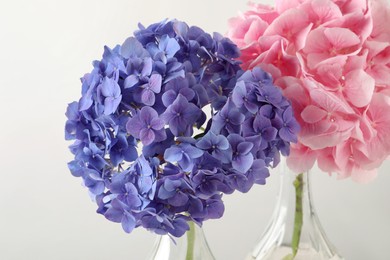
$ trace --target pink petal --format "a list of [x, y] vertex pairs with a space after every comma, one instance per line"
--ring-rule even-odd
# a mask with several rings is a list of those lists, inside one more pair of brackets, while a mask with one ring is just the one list
[[344, 14], [349, 13], [360, 12], [364, 12], [367, 8], [367, 0], [352, 0], [354, 1], [348, 0], [341, 0], [337, 1], [341, 9]]
[[390, 61], [390, 42], [389, 45], [382, 51], [377, 54], [372, 60], [375, 64], [384, 64], [389, 65]]
[[252, 44], [248, 45], [243, 48], [241, 48], [241, 55], [239, 59], [244, 63], [241, 65], [242, 69], [247, 70], [245, 69], [252, 68], [253, 68], [254, 59], [255, 61], [259, 56], [259, 54], [263, 52], [258, 42], [253, 42]]
[[328, 52], [331, 47], [331, 45], [327, 38], [325, 36], [324, 32], [325, 28], [319, 28], [312, 30], [308, 35], [305, 48], [304, 47], [303, 51], [308, 54], [319, 53], [324, 53]]
[[328, 28], [324, 30], [324, 34], [334, 49], [338, 51], [339, 53], [342, 52], [344, 53], [351, 52], [350, 48], [355, 46], [359, 44], [360, 40], [358, 36], [350, 30], [345, 28]]
[[269, 25], [265, 22], [259, 19], [255, 19], [257, 20], [253, 20], [248, 29], [244, 37], [244, 42], [246, 43], [250, 43], [254, 41], [257, 41], [264, 33], [264, 32], [268, 26]]
[[273, 22], [279, 15], [276, 10], [272, 7], [267, 5], [262, 4], [258, 4], [251, 2], [250, 1], [248, 5], [250, 8], [250, 10], [246, 12], [245, 13], [246, 16], [257, 16], [269, 24]]
[[390, 115], [389, 111], [390, 105], [390, 97], [380, 93], [375, 93], [372, 98], [371, 104], [370, 105], [367, 111], [367, 115], [370, 120], [376, 124], [386, 123], [385, 124], [386, 126], [388, 122], [390, 127]]
[[292, 144], [291, 146], [291, 150], [290, 154], [287, 158], [287, 164], [290, 169], [297, 173], [300, 173], [305, 172], [313, 168], [316, 158], [316, 152], [307, 147], [306, 147], [302, 145], [296, 145]]
[[287, 43], [286, 39], [279, 35], [273, 35], [267, 36], [269, 35], [264, 35], [259, 39], [258, 43], [259, 42], [261, 49], [266, 50], [271, 49], [275, 44], [281, 46], [287, 46], [288, 42]]
[[284, 52], [282, 48], [283, 42], [275, 42], [269, 50], [261, 54], [257, 59], [252, 62], [252, 64], [256, 64], [265, 63], [272, 64], [275, 66], [281, 71], [282, 75], [289, 76], [293, 76], [297, 77], [300, 71], [299, 62], [295, 56], [289, 55]]
[[[301, 132], [301, 136], [302, 140], [307, 140], [316, 136], [319, 136], [324, 134], [325, 133], [333, 133], [337, 131], [337, 125], [330, 121], [328, 117], [325, 119], [315, 123], [311, 123], [311, 124], [303, 122], [303, 129]], [[302, 141], [305, 142], [307, 141]]]
[[329, 54], [327, 53], [311, 53], [307, 55], [307, 65], [310, 70], [315, 70], [318, 66], [318, 65], [324, 61], [325, 61], [330, 58]]
[[354, 70], [363, 69], [367, 67], [368, 51], [367, 49], [363, 49], [359, 55], [349, 56], [347, 57], [348, 59], [344, 66], [343, 71], [342, 73], [346, 74], [347, 73]]
[[385, 159], [387, 159], [390, 152], [389, 145], [388, 141], [383, 140], [383, 136], [385, 138], [389, 138], [389, 136], [380, 134], [374, 138], [368, 143], [367, 148], [368, 152], [367, 153], [367, 157], [369, 157], [370, 161], [368, 164], [366, 161], [366, 164], [361, 166], [364, 168], [370, 170], [379, 167]]
[[[367, 40], [364, 45], [369, 51], [369, 59], [371, 59], [379, 54], [384, 51], [388, 53], [389, 51], [386, 51], [386, 47], [387, 49], [390, 45], [390, 43], [388, 42], [384, 42], [369, 40]], [[385, 56], [387, 56], [387, 58], [383, 59], [384, 62], [389, 61], [389, 54]], [[377, 60], [376, 60], [376, 62], [381, 62]]]
[[325, 110], [329, 112], [339, 112], [353, 114], [355, 113], [351, 107], [345, 101], [334, 94], [321, 88], [315, 88], [310, 91], [310, 95], [314, 102], [315, 102], [321, 107]]
[[329, 0], [315, 0], [306, 2], [302, 5], [302, 9], [307, 13], [308, 13], [311, 22], [313, 22], [315, 27], [319, 25], [323, 24], [328, 21], [340, 18], [342, 17], [342, 14], [339, 8], [336, 4]]
[[308, 123], [314, 123], [318, 122], [324, 118], [327, 114], [327, 112], [322, 109], [312, 105], [309, 105], [302, 111], [301, 116], [304, 121]]
[[282, 54], [278, 68], [280, 69], [283, 75], [288, 76], [293, 76], [298, 77], [301, 71], [299, 62], [296, 56], [292, 55], [289, 55], [283, 51]]
[[246, 44], [244, 40], [246, 34], [250, 26], [252, 21], [248, 18], [239, 17], [235, 17], [228, 20], [229, 29], [228, 33], [228, 37], [232, 40], [233, 40], [236, 45], [240, 48], [244, 47]]
[[362, 115], [359, 119], [359, 123], [356, 129], [357, 133], [357, 136], [353, 138], [355, 138], [362, 142], [368, 142], [373, 139], [373, 138], [376, 134], [376, 132], [374, 128], [373, 128], [366, 115]]
[[334, 151], [336, 149], [332, 148], [326, 148], [318, 151], [318, 156], [317, 160], [318, 166], [322, 171], [331, 174], [332, 172], [336, 172], [339, 171], [339, 167], [337, 166], [335, 162]]
[[346, 167], [349, 161], [349, 157], [351, 156], [351, 151], [350, 142], [343, 142], [336, 146], [334, 151], [335, 153], [335, 161], [338, 167], [342, 169]]
[[390, 67], [383, 65], [377, 65], [372, 67], [370, 68], [372, 69], [368, 70], [368, 74], [374, 78], [375, 80], [375, 84], [378, 86], [390, 86]]
[[377, 170], [366, 170], [356, 167], [355, 167], [351, 173], [351, 177], [355, 182], [362, 183], [368, 183], [374, 180], [377, 176]]
[[369, 104], [371, 100], [374, 91], [375, 85], [375, 80], [365, 72], [362, 70], [355, 70], [350, 72], [346, 75], [345, 86], [342, 92], [346, 95], [347, 100], [357, 107], [363, 107]]
[[343, 169], [339, 169], [341, 170], [337, 172], [337, 178], [338, 180], [342, 180], [350, 177], [351, 175], [351, 167], [348, 167], [348, 170], [347, 167]]
[[278, 13], [281, 14], [285, 12], [285, 11], [289, 9], [298, 7], [303, 1], [301, 0], [275, 0], [275, 7]]
[[358, 120], [359, 116], [355, 114], [353, 115], [346, 116], [344, 115], [340, 115], [335, 119], [335, 123], [336, 123], [338, 127], [338, 131], [344, 132], [348, 132], [349, 137], [351, 135], [351, 131], [356, 128], [358, 124]]
[[383, 159], [387, 157], [390, 153], [390, 115], [389, 111], [390, 105], [390, 99], [389, 97], [379, 93], [374, 93], [371, 103], [367, 111], [367, 119], [370, 123], [375, 132], [375, 136], [372, 138], [368, 144], [369, 146], [369, 152], [370, 158], [375, 159]]
[[312, 76], [310, 72], [309, 74], [309, 70], [305, 60], [304, 56], [301, 52], [297, 52], [296, 55], [298, 61], [300, 65], [302, 71], [302, 75], [305, 77], [306, 76]]
[[390, 27], [388, 26], [388, 22], [390, 18], [390, 10], [388, 1], [384, 0], [374, 0], [376, 1], [371, 1], [371, 10], [373, 22], [373, 30], [370, 36], [373, 39], [385, 42], [389, 42], [390, 40]]
[[301, 43], [303, 46], [302, 41], [306, 38], [308, 31], [308, 27], [312, 27], [311, 26], [308, 20], [307, 15], [304, 11], [297, 9], [291, 9], [281, 14], [269, 27], [268, 27], [264, 33], [264, 35], [279, 35], [283, 37], [293, 44], [297, 42]]
[[353, 13], [346, 15], [341, 19], [342, 23], [340, 27], [347, 28], [357, 35], [359, 36], [361, 42], [363, 42], [369, 37], [371, 33], [373, 28], [372, 15], [368, 11], [365, 15], [364, 12], [355, 12], [357, 13]]
[[308, 105], [309, 105], [310, 99], [309, 93], [307, 91], [303, 85], [301, 80], [295, 77], [282, 77], [275, 81], [275, 85], [283, 89], [283, 94], [292, 102], [292, 106], [296, 115], [299, 115], [304, 108]]
[[331, 133], [325, 133], [320, 135], [304, 136], [301, 137], [302, 144], [303, 144], [309, 147], [314, 150], [316, 150], [335, 146], [342, 142], [347, 140], [351, 135], [351, 132], [333, 132]]
[[334, 90], [338, 89], [340, 82], [339, 82], [343, 72], [344, 66], [346, 62], [347, 58], [346, 56], [337, 56], [323, 61], [319, 63], [318, 64], [316, 68], [318, 77], [317, 79], [322, 83], [323, 83], [325, 88], [329, 90]]
[[310, 24], [304, 28], [299, 32], [295, 35], [294, 44], [294, 48], [290, 48], [288, 51], [290, 52], [288, 53], [294, 53], [297, 51], [299, 51], [304, 48], [306, 43], [307, 37], [309, 33], [312, 28], [312, 24]]
[[387, 156], [377, 157], [371, 157], [371, 152], [368, 147], [365, 143], [355, 142], [354, 148], [354, 152], [353, 157], [356, 165], [365, 170], [371, 170], [379, 168]]

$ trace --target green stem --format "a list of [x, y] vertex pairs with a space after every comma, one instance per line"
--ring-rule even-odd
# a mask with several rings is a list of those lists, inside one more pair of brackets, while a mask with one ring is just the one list
[[303, 196], [303, 188], [304, 182], [303, 177], [303, 173], [299, 173], [301, 174], [298, 174], [293, 184], [295, 188], [295, 210], [294, 227], [291, 245], [292, 249], [292, 254], [290, 254], [284, 257], [283, 260], [293, 260], [297, 254], [299, 247], [300, 240], [302, 227], [303, 223], [303, 208], [302, 204]]
[[194, 222], [190, 221], [189, 224], [190, 229], [186, 232], [187, 234], [187, 249], [186, 260], [193, 260], [194, 258], [194, 254], [195, 236], [195, 226]]
[[295, 215], [294, 226], [294, 230], [293, 234], [292, 243], [293, 256], [295, 257], [297, 253], [299, 246], [303, 221], [303, 206], [302, 208], [303, 187], [304, 183], [303, 178], [303, 173], [302, 173], [297, 176], [295, 182], [294, 180], [294, 185], [296, 194]]

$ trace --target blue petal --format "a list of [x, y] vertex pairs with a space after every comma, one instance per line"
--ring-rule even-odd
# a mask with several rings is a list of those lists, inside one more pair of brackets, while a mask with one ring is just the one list
[[138, 76], [134, 75], [130, 75], [125, 79], [124, 83], [124, 87], [125, 89], [130, 88], [136, 85], [139, 81], [139, 80]]
[[161, 52], [157, 45], [153, 42], [151, 42], [147, 44], [146, 47], [146, 48], [152, 57], [155, 57], [155, 55]]
[[127, 233], [129, 233], [135, 228], [136, 222], [135, 217], [128, 213], [125, 213], [123, 217], [121, 222], [123, 230]]
[[222, 135], [218, 135], [216, 138], [216, 144], [218, 145], [218, 149], [223, 150], [225, 150], [229, 149], [230, 146], [228, 141], [226, 137]]
[[169, 162], [173, 163], [177, 162], [181, 160], [183, 156], [183, 153], [182, 149], [176, 146], [173, 146], [165, 150], [164, 155], [164, 159]]
[[104, 113], [105, 115], [109, 115], [115, 113], [115, 112], [119, 105], [121, 101], [122, 97], [121, 94], [120, 96], [116, 98], [110, 97], [105, 98], [104, 105]]
[[124, 159], [125, 160], [129, 162], [131, 162], [137, 159], [138, 155], [137, 149], [133, 146], [129, 146], [123, 153]]
[[141, 96], [141, 100], [145, 105], [150, 106], [154, 105], [155, 101], [155, 95], [153, 91], [149, 89], [144, 89], [142, 92]]
[[78, 109], [78, 102], [74, 101], [74, 102], [68, 104], [68, 106], [65, 115], [66, 115], [68, 119], [73, 120], [78, 120], [78, 119], [80, 116]]
[[187, 155], [188, 154], [190, 157], [191, 158], [198, 158], [202, 156], [203, 155], [203, 151], [202, 150], [195, 147], [191, 145], [183, 145], [183, 149]]
[[160, 199], [165, 200], [173, 196], [176, 192], [175, 190], [171, 191], [169, 191], [164, 188], [160, 188], [158, 192], [157, 198], [158, 197]]
[[208, 218], [213, 219], [217, 219], [222, 217], [224, 213], [225, 208], [223, 202], [219, 200], [215, 200], [210, 203], [207, 203], [208, 214]]
[[143, 67], [141, 72], [141, 76], [144, 77], [146, 77], [150, 75], [152, 71], [153, 66], [153, 62], [151, 58], [149, 57], [148, 57], [144, 59], [143, 63]]
[[241, 81], [237, 83], [232, 93], [232, 100], [234, 104], [238, 107], [240, 107], [243, 105], [244, 101], [244, 97], [245, 97], [247, 93], [246, 88], [244, 81]]
[[155, 93], [160, 93], [161, 90], [162, 78], [160, 74], [154, 74], [150, 77], [149, 81], [149, 85], [151, 90]]
[[232, 165], [234, 169], [242, 173], [246, 173], [251, 167], [253, 162], [253, 155], [251, 154], [246, 154], [248, 155], [244, 155], [238, 156], [232, 160]]
[[253, 147], [253, 143], [247, 142], [242, 142], [237, 145], [237, 150], [240, 154], [245, 155], [249, 153]]
[[120, 152], [116, 151], [111, 151], [110, 153], [110, 157], [111, 163], [112, 163], [114, 167], [116, 167], [123, 161], [124, 157]]
[[173, 230], [169, 230], [169, 231], [172, 235], [176, 237], [180, 237], [184, 235], [186, 231], [190, 230], [186, 220], [179, 218], [177, 218], [173, 220], [173, 224], [174, 228]]
[[263, 138], [267, 141], [275, 140], [276, 137], [278, 132], [276, 128], [272, 127], [266, 127], [268, 128], [264, 128], [261, 132], [262, 134], [262, 138]]
[[162, 101], [165, 107], [167, 107], [173, 103], [177, 96], [177, 93], [173, 90], [167, 90], [169, 91], [165, 91], [162, 96]]
[[[201, 138], [196, 144], [197, 147], [204, 150], [208, 150], [208, 149], [212, 148], [212, 144], [210, 138], [209, 139], [209, 134], [207, 134]], [[211, 133], [211, 131], [208, 132]]]
[[295, 134], [291, 133], [291, 131], [286, 127], [284, 127], [279, 130], [279, 135], [284, 141], [291, 142], [297, 142], [297, 136]]
[[93, 89], [90, 88], [85, 95], [82, 96], [79, 102], [79, 111], [83, 111], [88, 109], [93, 103], [92, 97], [92, 93]]
[[185, 153], [184, 152], [182, 158], [179, 162], [180, 167], [186, 172], [190, 172], [192, 169], [194, 165], [193, 160]]
[[168, 41], [166, 48], [167, 57], [170, 58], [171, 58], [180, 50], [180, 46], [177, 41], [173, 38], [170, 38]]
[[176, 192], [176, 194], [172, 197], [168, 199], [168, 203], [172, 205], [173, 206], [178, 207], [186, 205], [188, 201], [188, 196], [187, 196], [182, 192]]
[[148, 52], [144, 49], [142, 45], [137, 39], [133, 37], [128, 37], [122, 45], [120, 51], [121, 55], [125, 58], [128, 59], [132, 57], [145, 57], [149, 56]]
[[176, 179], [172, 180], [170, 179], [166, 179], [164, 183], [164, 188], [168, 191], [175, 191], [176, 193], [176, 189], [181, 185], [181, 180]]
[[76, 177], [79, 177], [83, 175], [86, 170], [86, 169], [82, 167], [81, 162], [75, 160], [68, 163], [68, 167], [71, 172], [72, 175]]
[[121, 209], [117, 209], [117, 208], [112, 207], [108, 209], [104, 215], [107, 219], [113, 222], [120, 223], [122, 220], [123, 215], [123, 211]]

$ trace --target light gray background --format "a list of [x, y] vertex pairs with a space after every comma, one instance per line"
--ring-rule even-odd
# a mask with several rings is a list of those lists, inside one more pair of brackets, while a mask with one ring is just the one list
[[[71, 176], [65, 164], [72, 158], [63, 139], [64, 114], [67, 103], [79, 98], [81, 85], [78, 79], [86, 72], [91, 71], [91, 60], [100, 58], [105, 44], [112, 47], [117, 43], [122, 43], [136, 28], [138, 20], [147, 25], [167, 17], [181, 19], [210, 31], [226, 32], [228, 18], [245, 9], [246, 1], [208, 0], [187, 1], [179, 0], [152, 1], [116, 0], [109, 1], [85, 0], [74, 1], [44, 0], [7, 1], [0, 0], [0, 159], [1, 164], [0, 185], [0, 260], [91, 260], [113, 259], [117, 260], [144, 259], [156, 237], [147, 231], [139, 229], [128, 235], [122, 231], [120, 225], [109, 222], [95, 212], [96, 207], [90, 200], [80, 180]], [[390, 244], [389, 163], [384, 164], [377, 179], [368, 185], [359, 185], [349, 180], [339, 181], [322, 173], [313, 173], [314, 200], [322, 223], [330, 239], [348, 260], [390, 260]], [[243, 259], [265, 228], [273, 209], [279, 181], [278, 176], [271, 176], [266, 186], [256, 187], [247, 194], [236, 194], [225, 197], [226, 211], [223, 219], [206, 222], [204, 228], [210, 245], [217, 259], [230, 260]]]

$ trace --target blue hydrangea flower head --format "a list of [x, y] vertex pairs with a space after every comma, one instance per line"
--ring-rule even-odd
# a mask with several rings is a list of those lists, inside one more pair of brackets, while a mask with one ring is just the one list
[[141, 24], [135, 34], [112, 49], [106, 46], [101, 60], [94, 61], [92, 70], [81, 78], [81, 98], [69, 104], [66, 112], [65, 139], [74, 141], [69, 148], [75, 158], [67, 164], [73, 176], [81, 178], [98, 207], [97, 212], [109, 220], [120, 224], [125, 232], [129, 233], [137, 227], [142, 227], [159, 234], [169, 234], [176, 237], [181, 236], [189, 229], [188, 221], [199, 223], [209, 219], [219, 218], [225, 213], [221, 194], [229, 194], [237, 190], [245, 193], [255, 184], [264, 184], [269, 174], [268, 167], [277, 164], [279, 153], [288, 154], [289, 142], [296, 141], [296, 133], [299, 127], [295, 120], [289, 103], [275, 87], [269, 74], [259, 69], [242, 73], [238, 62], [239, 50], [231, 41], [217, 33], [209, 34], [200, 28], [175, 20], [165, 20], [146, 27]]

